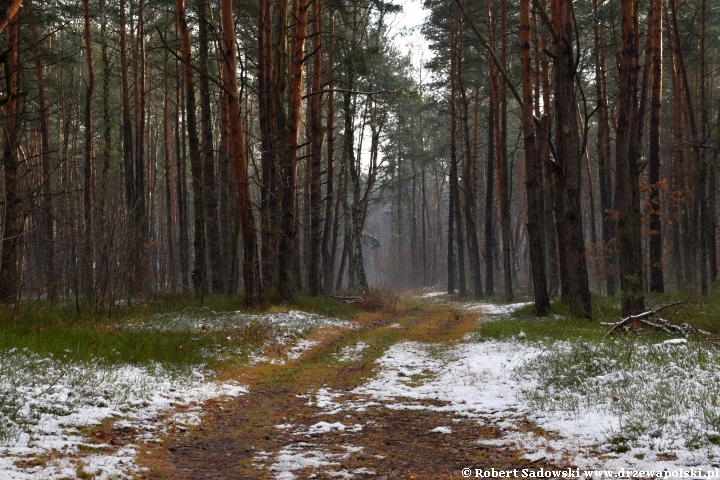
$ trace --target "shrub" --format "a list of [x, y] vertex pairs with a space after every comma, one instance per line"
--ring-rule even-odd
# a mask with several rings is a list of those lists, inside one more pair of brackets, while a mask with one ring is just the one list
[[367, 311], [394, 310], [399, 297], [397, 293], [390, 289], [383, 287], [372, 288], [363, 295], [363, 300], [357, 303], [357, 306], [361, 309]]

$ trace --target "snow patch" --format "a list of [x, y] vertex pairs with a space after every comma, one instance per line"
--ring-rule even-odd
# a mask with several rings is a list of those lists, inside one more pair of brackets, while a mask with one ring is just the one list
[[322, 421], [308, 427], [310, 428], [306, 431], [295, 432], [299, 435], [314, 436], [336, 431], [339, 432], [358, 432], [362, 430], [362, 425], [358, 424], [348, 427], [340, 422], [330, 423]]
[[444, 426], [440, 426], [430, 430], [430, 434], [431, 433], [449, 434], [452, 433], [452, 429], [450, 427]]

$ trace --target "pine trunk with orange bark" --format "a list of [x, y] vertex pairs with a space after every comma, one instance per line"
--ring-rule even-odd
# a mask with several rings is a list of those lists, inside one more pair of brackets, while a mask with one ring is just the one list
[[225, 70], [223, 80], [228, 102], [228, 120], [230, 133], [230, 153], [233, 159], [236, 180], [240, 221], [242, 229], [244, 251], [243, 270], [243, 277], [245, 285], [246, 303], [248, 307], [257, 307], [262, 297], [262, 291], [255, 222], [250, 193], [248, 174], [248, 164], [238, 87], [237, 78], [237, 53], [235, 43], [235, 34], [232, 11], [232, 0], [221, 0], [221, 18], [223, 33], [223, 50]]
[[303, 65], [305, 58], [305, 44], [307, 33], [307, 22], [308, 4], [307, 0], [293, 0], [292, 5], [292, 15], [295, 22], [291, 38], [290, 69], [290, 95], [286, 119], [281, 116], [280, 125], [284, 126], [286, 148], [281, 157], [280, 170], [280, 235], [278, 265], [278, 292], [282, 300], [289, 303], [294, 299], [295, 285], [293, 274], [293, 262], [296, 251], [296, 168], [297, 160], [302, 97]]

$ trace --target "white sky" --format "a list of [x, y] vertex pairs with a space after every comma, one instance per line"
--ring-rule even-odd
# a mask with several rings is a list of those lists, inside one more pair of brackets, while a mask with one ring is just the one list
[[415, 69], [421, 66], [421, 62], [428, 61], [430, 57], [430, 52], [426, 41], [421, 32], [422, 25], [427, 15], [427, 11], [422, 7], [422, 0], [393, 0], [393, 3], [402, 7], [402, 12], [397, 14], [392, 24], [391, 34], [395, 36], [395, 42], [402, 53], [411, 53], [412, 59]]

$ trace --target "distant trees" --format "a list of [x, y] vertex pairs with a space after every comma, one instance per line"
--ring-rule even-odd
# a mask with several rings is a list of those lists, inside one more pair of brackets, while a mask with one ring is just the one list
[[[256, 6], [224, 0], [175, 1], [174, 6], [155, 0], [83, 0], [59, 10], [38, 2], [0, 1], [2, 142], [2, 208], [0, 212], [0, 299], [13, 304], [24, 298], [71, 299], [78, 309], [111, 310], [121, 299], [168, 293], [243, 293], [250, 307], [267, 300], [289, 302], [298, 294], [317, 295], [384, 285], [399, 289], [443, 285], [460, 295], [493, 296], [500, 281], [505, 302], [532, 293], [539, 316], [559, 294], [576, 316], [592, 317], [591, 289], [613, 295], [620, 284], [624, 314], [642, 311], [646, 293], [687, 289], [708, 294], [717, 278], [716, 204], [718, 87], [712, 56], [720, 36], [705, 0], [585, 3], [569, 0], [502, 0], [495, 3], [424, 1], [429, 15], [422, 31], [433, 53], [419, 69], [394, 46], [392, 25], [398, 8], [390, 3], [259, 0]], [[638, 24], [646, 7], [647, 30]]]

